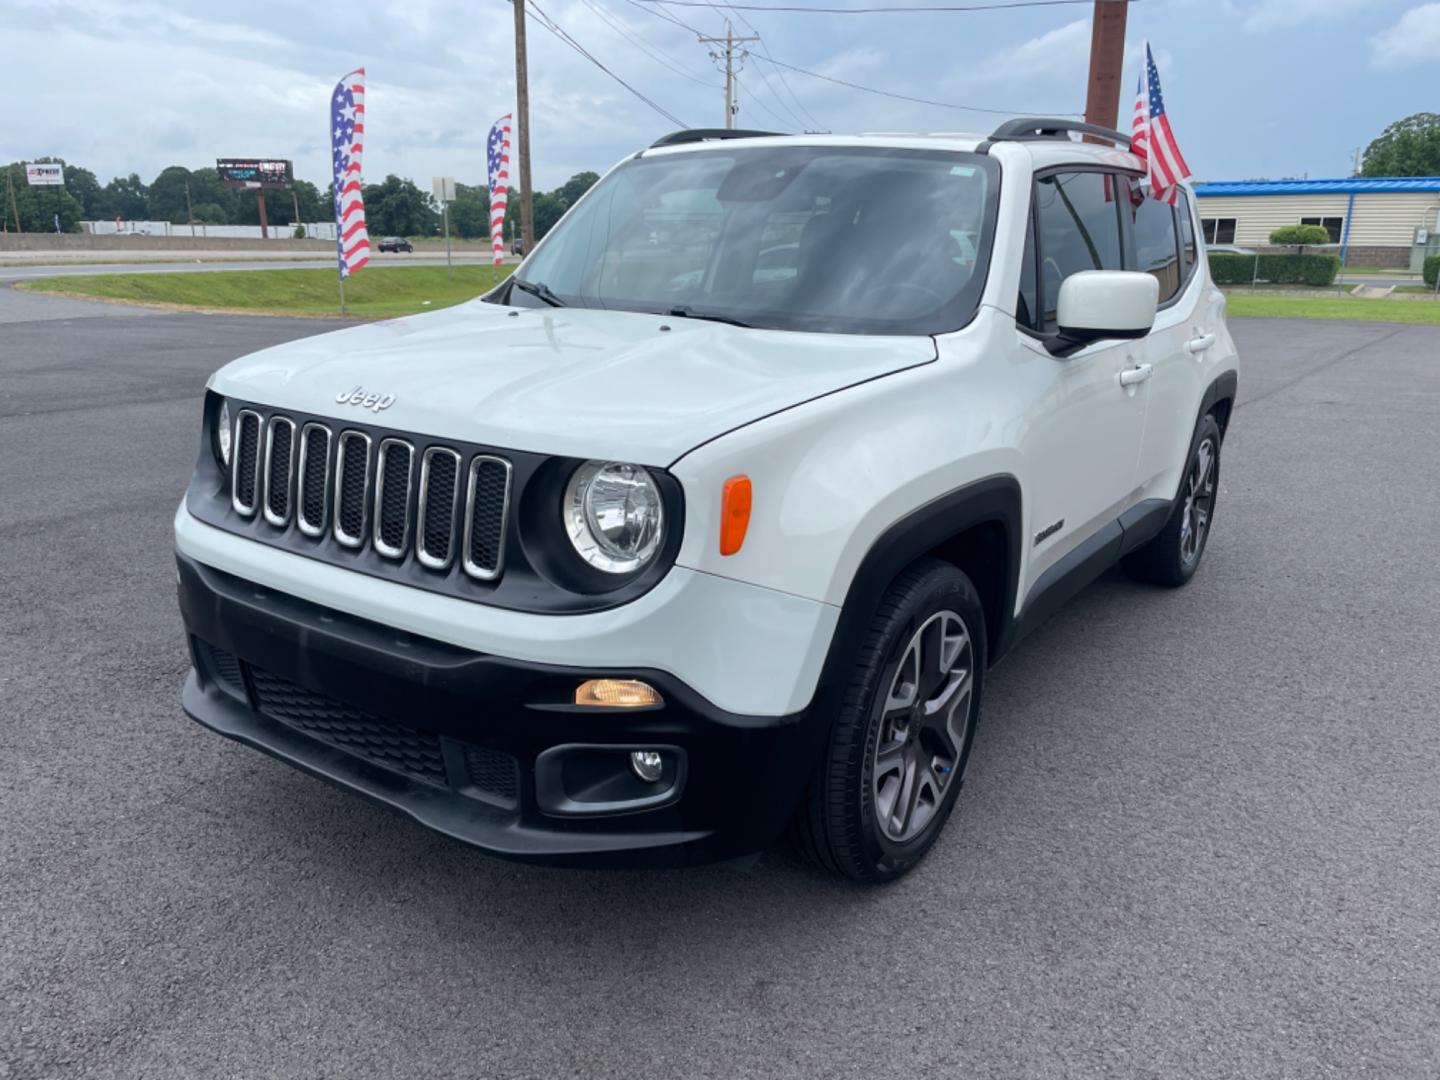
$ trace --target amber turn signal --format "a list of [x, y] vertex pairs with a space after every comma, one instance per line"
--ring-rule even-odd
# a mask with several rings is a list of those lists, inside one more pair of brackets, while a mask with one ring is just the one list
[[663, 704], [663, 698], [654, 688], [642, 681], [604, 678], [588, 680], [576, 688], [574, 701], [577, 706], [610, 707], [626, 708], [659, 705]]
[[741, 549], [747, 532], [752, 506], [752, 484], [748, 476], [738, 475], [728, 479], [723, 486], [720, 533], [720, 555], [725, 556], [733, 555]]

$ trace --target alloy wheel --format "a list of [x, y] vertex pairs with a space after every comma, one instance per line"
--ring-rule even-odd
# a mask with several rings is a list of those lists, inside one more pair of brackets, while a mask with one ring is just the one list
[[929, 617], [912, 636], [880, 704], [879, 729], [873, 753], [871, 790], [876, 816], [883, 834], [894, 843], [905, 843], [919, 835], [939, 811], [956, 773], [968, 732], [974, 683], [974, 652], [969, 632], [962, 618], [955, 611], [943, 610]]
[[1214, 440], [1207, 438], [1198, 447], [1187, 477], [1180, 538], [1181, 558], [1188, 567], [1198, 559], [1210, 521], [1214, 503], [1216, 453]]

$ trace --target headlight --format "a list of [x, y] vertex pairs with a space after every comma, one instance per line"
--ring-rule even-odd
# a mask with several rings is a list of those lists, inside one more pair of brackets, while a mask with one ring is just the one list
[[563, 510], [564, 524], [577, 553], [594, 568], [613, 574], [631, 573], [643, 567], [654, 557], [660, 546], [663, 532], [663, 511], [661, 493], [654, 480], [644, 468], [636, 465], [590, 461], [576, 469], [567, 486]]
[[232, 440], [232, 431], [231, 420], [227, 401], [223, 401], [217, 419], [216, 440], [222, 465], [227, 469], [230, 463]]

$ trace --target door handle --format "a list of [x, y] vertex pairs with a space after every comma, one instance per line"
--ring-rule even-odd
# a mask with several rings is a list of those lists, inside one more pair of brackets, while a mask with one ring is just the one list
[[1119, 382], [1122, 387], [1129, 387], [1148, 380], [1153, 373], [1153, 365], [1146, 364], [1120, 371]]
[[1208, 334], [1201, 334], [1192, 339], [1186, 344], [1186, 348], [1189, 353], [1197, 355], [1204, 352], [1213, 345], [1216, 339], [1216, 335], [1212, 333]]

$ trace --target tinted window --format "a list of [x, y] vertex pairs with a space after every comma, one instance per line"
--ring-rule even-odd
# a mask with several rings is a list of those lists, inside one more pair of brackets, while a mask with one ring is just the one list
[[[526, 279], [546, 284], [569, 305], [666, 314], [678, 308], [772, 328], [858, 333], [938, 333], [964, 326], [973, 316], [984, 286], [999, 169], [990, 159], [969, 154], [897, 149], [733, 146], [722, 149], [648, 155], [631, 160], [610, 173], [551, 233], [518, 272]], [[506, 301], [520, 306], [538, 302], [515, 290]]]
[[1202, 225], [1206, 242], [1212, 244], [1234, 244], [1235, 240], [1237, 220], [1233, 218], [1203, 218]]
[[1191, 207], [1188, 197], [1182, 189], [1179, 198], [1178, 215], [1179, 219], [1183, 265], [1183, 272], [1187, 276], [1195, 264], [1197, 256], [1197, 251]]
[[1053, 175], [1037, 180], [1035, 191], [1039, 220], [1041, 262], [1042, 330], [1055, 330], [1060, 284], [1071, 274], [1088, 270], [1123, 270], [1118, 198], [1115, 194], [1118, 178], [1108, 174], [1086, 172]]
[[1159, 283], [1159, 300], [1163, 302], [1174, 296], [1179, 288], [1182, 276], [1181, 272], [1174, 212], [1168, 203], [1146, 197], [1138, 185], [1132, 182], [1129, 186], [1130, 192], [1129, 205], [1131, 209], [1136, 255], [1135, 269], [1152, 274]]
[[1340, 243], [1344, 226], [1344, 217], [1302, 217], [1300, 223], [1304, 225], [1317, 225], [1325, 227], [1329, 235], [1330, 243], [1335, 244]]

